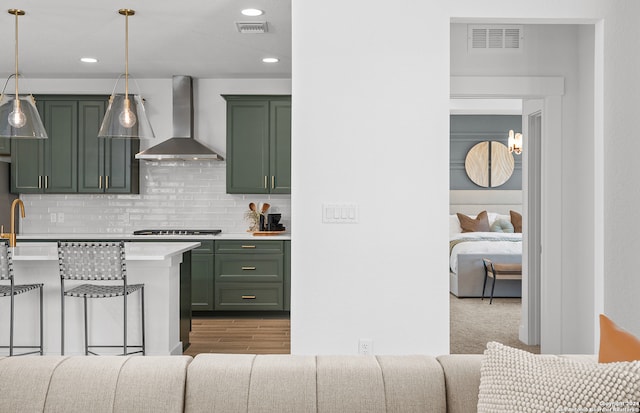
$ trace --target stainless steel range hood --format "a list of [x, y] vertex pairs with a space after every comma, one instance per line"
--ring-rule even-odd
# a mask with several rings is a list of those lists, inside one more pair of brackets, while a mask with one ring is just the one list
[[223, 157], [218, 154], [193, 138], [193, 124], [194, 120], [193, 105], [193, 95], [192, 78], [189, 76], [173, 76], [173, 131], [174, 137], [170, 138], [135, 155], [136, 159], [140, 159], [150, 161], [168, 161], [183, 160], [187, 161], [200, 160], [223, 160]]

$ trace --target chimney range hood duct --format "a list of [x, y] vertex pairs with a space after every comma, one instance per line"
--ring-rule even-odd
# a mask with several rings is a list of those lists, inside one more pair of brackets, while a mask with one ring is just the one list
[[194, 120], [193, 105], [193, 95], [192, 78], [189, 76], [173, 76], [173, 137], [147, 149], [137, 154], [135, 158], [150, 161], [169, 161], [182, 160], [186, 161], [201, 160], [223, 160], [223, 157], [210, 149], [193, 138], [193, 124]]

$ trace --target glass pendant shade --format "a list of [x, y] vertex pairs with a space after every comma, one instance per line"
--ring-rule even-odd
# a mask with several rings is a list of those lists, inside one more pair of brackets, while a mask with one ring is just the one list
[[20, 95], [18, 100], [15, 99], [15, 95], [3, 94], [0, 100], [0, 137], [17, 138], [29, 138], [46, 139], [48, 136], [40, 117], [31, 95]]
[[113, 94], [110, 99], [108, 107], [100, 129], [98, 135], [99, 137], [120, 138], [154, 138], [155, 136], [152, 128], [144, 109], [142, 98], [138, 95]]

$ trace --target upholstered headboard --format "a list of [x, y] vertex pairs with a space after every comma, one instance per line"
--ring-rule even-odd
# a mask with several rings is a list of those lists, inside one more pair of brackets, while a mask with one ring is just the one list
[[510, 209], [522, 213], [522, 190], [450, 190], [450, 214], [454, 214], [458, 212], [470, 215], [475, 215], [483, 210], [509, 215]]

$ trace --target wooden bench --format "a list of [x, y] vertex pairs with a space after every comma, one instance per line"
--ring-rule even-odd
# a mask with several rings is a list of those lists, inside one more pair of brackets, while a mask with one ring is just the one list
[[482, 301], [484, 298], [487, 279], [489, 277], [493, 278], [490, 300], [490, 304], [492, 303], [495, 285], [498, 278], [506, 280], [522, 280], [522, 267], [521, 263], [495, 263], [488, 259], [483, 257], [483, 262], [485, 273], [482, 295]]

